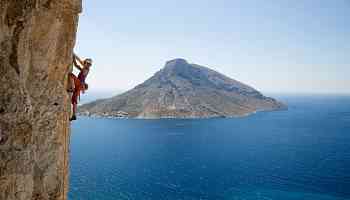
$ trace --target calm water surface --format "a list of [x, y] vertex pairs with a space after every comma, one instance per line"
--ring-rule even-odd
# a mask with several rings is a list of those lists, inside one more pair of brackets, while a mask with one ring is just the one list
[[314, 96], [300, 97], [284, 97], [280, 98], [289, 105], [289, 111], [269, 112], [260, 113], [244, 118], [191, 120], [121, 120], [81, 118], [73, 124], [71, 142], [71, 176], [69, 200], [105, 200], [124, 199], [141, 200], [145, 199], [174, 200], [210, 199], [249, 200], [350, 200], [350, 97], [328, 97]]

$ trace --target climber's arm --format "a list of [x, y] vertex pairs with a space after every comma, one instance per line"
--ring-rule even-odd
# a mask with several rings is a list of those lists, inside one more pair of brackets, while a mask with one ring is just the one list
[[79, 63], [84, 66], [84, 64], [82, 60], [74, 53], [74, 56], [76, 60], [78, 60]]
[[73, 55], [73, 63], [75, 67], [81, 71], [82, 69], [82, 68], [77, 62], [77, 59], [79, 59], [78, 62], [80, 60], [74, 53]]

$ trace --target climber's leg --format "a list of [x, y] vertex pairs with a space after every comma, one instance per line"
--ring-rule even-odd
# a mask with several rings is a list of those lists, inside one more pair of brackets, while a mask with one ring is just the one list
[[73, 93], [75, 89], [75, 78], [76, 78], [74, 74], [73, 73], [69, 73], [69, 75], [68, 79], [69, 79], [68, 83], [68, 87], [67, 92]]
[[73, 113], [71, 119], [70, 117], [70, 121], [75, 120], [76, 120], [76, 116], [77, 110], [78, 99], [80, 95], [80, 87], [81, 89], [80, 85], [81, 85], [79, 80], [77, 79], [75, 79], [75, 88], [73, 93], [72, 96], [71, 100], [73, 109]]
[[75, 120], [76, 120], [76, 116], [77, 108], [78, 98], [79, 92], [78, 90], [74, 90], [74, 93], [73, 91], [71, 102], [72, 100], [73, 113], [71, 119], [70, 117], [70, 121]]
[[72, 104], [73, 106], [73, 114], [71, 118], [70, 117], [70, 121], [76, 120], [76, 116], [77, 106], [77, 104], [76, 103]]

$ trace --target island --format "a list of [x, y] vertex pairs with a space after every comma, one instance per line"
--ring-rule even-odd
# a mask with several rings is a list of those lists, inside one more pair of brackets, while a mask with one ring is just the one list
[[284, 110], [288, 106], [272, 98], [265, 96], [255, 89], [247, 85], [206, 67], [195, 64], [190, 64], [184, 59], [175, 59], [167, 62], [164, 68], [159, 71], [146, 81], [132, 89], [126, 92], [111, 98], [98, 100], [79, 106], [79, 115], [100, 117], [119, 118], [138, 118], [147, 119], [170, 118], [202, 118], [225, 117], [239, 117], [262, 111]]

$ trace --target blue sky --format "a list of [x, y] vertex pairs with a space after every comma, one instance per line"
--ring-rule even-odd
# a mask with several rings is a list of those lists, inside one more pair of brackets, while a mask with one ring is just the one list
[[83, 12], [80, 17], [77, 41], [75, 50], [80, 56], [93, 58], [94, 66], [88, 78], [89, 85], [92, 90], [109, 91], [124, 91], [133, 87], [147, 79], [162, 67], [166, 61], [175, 58], [184, 58], [190, 62], [206, 66], [218, 71], [230, 77], [250, 85], [263, 92], [270, 93], [322, 93], [326, 94], [341, 93], [350, 93], [350, 1], [346, 0], [322, 1], [311, 0], [307, 1], [299, 0], [288, 1], [278, 0], [244, 0], [240, 1], [230, 0], [180, 0], [172, 1], [156, 0], [140, 1], [130, 0], [126, 1], [104, 0], [83, 0]]

